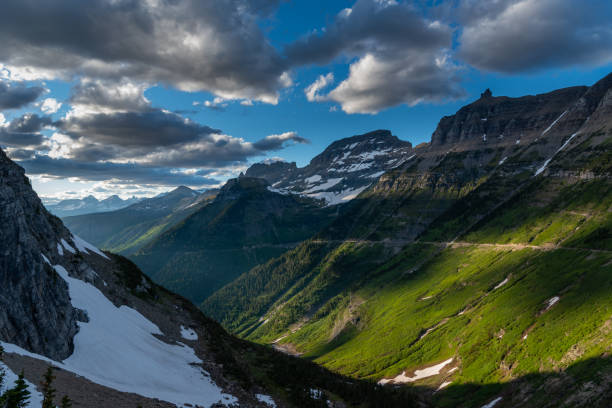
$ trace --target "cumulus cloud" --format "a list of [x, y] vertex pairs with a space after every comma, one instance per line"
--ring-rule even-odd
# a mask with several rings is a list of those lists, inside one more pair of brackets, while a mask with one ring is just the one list
[[292, 131], [279, 134], [269, 135], [253, 144], [254, 148], [263, 152], [268, 151], [274, 151], [282, 149], [286, 143], [291, 142], [302, 144], [309, 143], [309, 140], [298, 135], [297, 132]]
[[7, 81], [0, 80], [0, 110], [11, 109], [19, 109], [37, 100], [46, 90], [45, 88], [38, 86], [34, 86], [28, 87], [23, 84], [17, 83], [10, 83]]
[[509, 0], [486, 2], [471, 0], [463, 0], [457, 7], [456, 12], [463, 27], [459, 40], [459, 57], [479, 69], [507, 73], [515, 73], [553, 67], [563, 67], [585, 65], [599, 65], [612, 61], [612, 27], [610, 20], [612, 13], [612, 3], [593, 0]]
[[192, 121], [177, 114], [159, 109], [153, 109], [143, 112], [124, 112], [102, 113], [83, 115], [70, 115], [57, 122], [57, 127], [75, 140], [86, 140], [91, 143], [98, 143], [126, 147], [162, 147], [190, 142], [220, 131]]
[[212, 100], [213, 101], [207, 100], [203, 102], [203, 106], [204, 106], [210, 109], [217, 110], [224, 110], [228, 105], [224, 98], [216, 97]]
[[323, 29], [309, 34], [287, 47], [286, 52], [292, 64], [326, 64], [342, 56], [356, 60], [350, 64], [349, 76], [325, 96], [318, 92], [331, 82], [331, 77], [321, 77], [305, 90], [308, 99], [315, 101], [332, 100], [338, 102], [346, 113], [375, 113], [385, 108], [401, 104], [413, 105], [422, 102], [434, 102], [456, 98], [463, 95], [455, 67], [446, 56], [452, 44], [452, 29], [443, 23], [426, 19], [416, 7], [405, 2], [370, 0], [358, 0], [352, 8], [341, 11], [332, 22]]
[[[11, 122], [0, 124], [0, 145], [13, 148], [44, 148], [46, 138], [39, 132], [44, 128], [52, 124], [52, 120], [47, 117], [41, 117], [35, 114], [28, 113], [14, 119]], [[21, 157], [26, 153], [20, 152]]]
[[10, 78], [39, 79], [85, 77], [117, 80], [125, 77], [147, 83], [164, 83], [186, 91], [206, 90], [226, 99], [249, 99], [272, 103], [278, 101], [278, 90], [285, 86], [285, 63], [261, 30], [257, 20], [263, 15], [267, 15], [278, 5], [276, 1], [221, 0], [215, 1], [181, 0], [174, 1], [92, 0], [85, 3], [79, 0], [67, 0], [47, 2], [32, 0], [5, 0], [0, 15], [0, 37], [4, 39], [0, 52], [0, 62]]
[[149, 84], [137, 83], [124, 79], [117, 81], [105, 81], [85, 78], [73, 87], [70, 102], [73, 110], [73, 114], [80, 115], [90, 113], [133, 112], [142, 112], [151, 109], [150, 101], [143, 95]]
[[325, 75], [321, 75], [310, 85], [304, 90], [307, 100], [312, 102], [319, 101], [323, 101], [328, 99], [326, 97], [319, 94], [320, 91], [325, 88], [334, 82], [334, 76], [331, 72]]
[[207, 177], [207, 172], [202, 171], [196, 172], [186, 172], [163, 168], [149, 168], [144, 166], [128, 163], [96, 162], [86, 162], [60, 158], [54, 159], [45, 155], [38, 155], [33, 158], [20, 161], [19, 164], [24, 167], [27, 173], [33, 175], [41, 175], [52, 178], [71, 178], [83, 181], [105, 181], [120, 185], [126, 184], [165, 185], [189, 185], [193, 186], [209, 184], [217, 184], [218, 180]]
[[61, 107], [62, 103], [58, 101], [54, 98], [45, 98], [47, 99], [43, 100], [40, 106], [41, 111], [45, 113], [46, 114], [53, 114], [57, 112]]

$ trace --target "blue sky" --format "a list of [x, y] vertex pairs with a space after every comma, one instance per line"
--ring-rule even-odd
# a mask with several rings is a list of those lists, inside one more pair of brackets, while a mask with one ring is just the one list
[[[263, 158], [279, 157], [303, 166], [334, 140], [383, 128], [414, 144], [428, 141], [440, 118], [475, 100], [486, 87], [496, 95], [518, 96], [541, 93], [568, 86], [592, 84], [612, 71], [612, 5], [600, 0], [393, 1], [389, 0], [329, 1], [221, 0], [217, 2], [178, 1], [174, 6], [155, 0], [124, 4], [122, 10], [105, 0], [86, 3], [66, 0], [40, 6], [36, 1], [8, 1], [0, 21], [0, 34], [16, 46], [0, 52], [0, 111], [0, 146], [25, 167], [38, 193], [46, 197], [65, 198], [94, 194], [100, 198], [116, 193], [123, 196], [155, 194], [183, 183], [198, 188], [219, 184]], [[40, 38], [21, 28], [38, 24]], [[66, 18], [85, 22], [68, 31]], [[126, 26], [125, 14], [135, 23]]]

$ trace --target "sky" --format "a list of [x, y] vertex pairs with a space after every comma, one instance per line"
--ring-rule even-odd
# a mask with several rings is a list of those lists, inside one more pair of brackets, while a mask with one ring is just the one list
[[91, 194], [101, 199], [116, 193], [124, 198], [151, 196], [183, 184], [198, 189], [217, 186], [260, 160], [283, 159], [304, 166], [334, 140], [378, 129], [388, 129], [399, 138], [414, 143], [428, 142], [440, 118], [475, 100], [488, 87], [494, 94], [516, 97], [577, 85], [591, 85], [612, 71], [612, 2], [605, 0], [410, 0], [88, 0], [3, 0], [0, 23], [0, 147], [25, 169], [36, 191], [47, 200], [82, 197]]

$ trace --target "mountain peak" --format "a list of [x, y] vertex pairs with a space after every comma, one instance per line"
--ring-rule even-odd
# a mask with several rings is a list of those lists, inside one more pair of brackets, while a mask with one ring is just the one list
[[224, 186], [221, 189], [214, 201], [221, 201], [234, 200], [242, 196], [247, 193], [261, 191], [267, 191], [267, 187], [269, 184], [265, 179], [246, 176], [242, 176], [228, 180]]

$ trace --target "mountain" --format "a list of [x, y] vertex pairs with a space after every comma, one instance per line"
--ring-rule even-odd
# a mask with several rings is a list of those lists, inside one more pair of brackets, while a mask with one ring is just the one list
[[281, 355], [268, 348], [237, 339], [227, 334], [218, 324], [202, 315], [189, 301], [156, 285], [127, 259], [98, 249], [70, 232], [59, 219], [48, 212], [32, 189], [24, 171], [0, 151], [0, 238], [3, 253], [0, 262], [0, 377], [6, 381], [0, 387], [1, 395], [20, 372], [25, 376], [26, 386], [32, 394], [27, 407], [41, 406], [42, 398], [40, 381], [47, 368], [54, 367], [56, 395], [69, 397], [75, 407], [170, 407], [174, 406], [223, 407], [230, 406], [253, 407], [278, 407], [415, 406], [419, 402], [412, 393], [399, 390], [385, 390], [366, 382], [351, 380], [332, 373], [309, 362]]
[[120, 210], [69, 217], [65, 217], [63, 220], [67, 227], [76, 234], [99, 247], [123, 254], [133, 253], [171, 227], [206, 204], [216, 194], [216, 190], [209, 190], [203, 193], [199, 193], [185, 186], [181, 186], [171, 191], [139, 202]]
[[295, 163], [275, 162], [254, 164], [246, 172], [246, 176], [266, 179], [271, 185], [271, 189], [284, 194], [293, 193], [325, 201], [326, 205], [334, 205], [348, 202], [373, 183], [386, 171], [400, 165], [404, 161], [409, 159], [413, 149], [409, 142], [401, 141], [387, 130], [380, 130], [346, 138], [334, 142], [320, 154], [313, 158], [306, 167], [298, 168]]
[[63, 200], [55, 204], [51, 204], [46, 206], [50, 212], [59, 217], [65, 217], [91, 213], [113, 211], [132, 205], [140, 200], [134, 197], [123, 201], [118, 195], [113, 195], [101, 201], [90, 195], [81, 199], [71, 199]]
[[335, 208], [322, 208], [315, 200], [295, 195], [285, 195], [270, 191], [268, 183], [263, 179], [243, 176], [229, 181], [224, 185], [211, 203], [199, 209], [171, 228], [162, 233], [130, 258], [157, 282], [185, 296], [196, 303], [200, 303], [212, 293], [253, 267], [281, 254], [315, 233], [330, 222], [336, 213]]
[[337, 372], [386, 384], [411, 384], [437, 390], [428, 401], [440, 407], [552, 407], [561, 406], [606, 407], [612, 403], [612, 227], [612, 73], [590, 87], [575, 87], [522, 98], [494, 97], [489, 91], [451, 116], [442, 118], [429, 143], [414, 148], [411, 157], [378, 178], [377, 182], [348, 203], [337, 219], [315, 236], [277, 258], [256, 267], [212, 295], [203, 304], [201, 309], [241, 336], [314, 361]]

